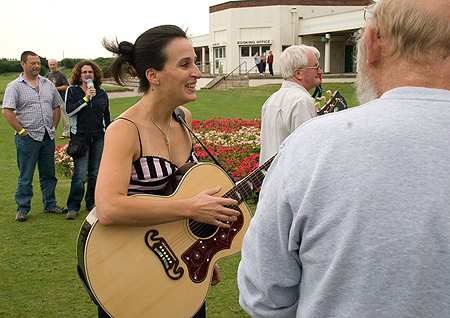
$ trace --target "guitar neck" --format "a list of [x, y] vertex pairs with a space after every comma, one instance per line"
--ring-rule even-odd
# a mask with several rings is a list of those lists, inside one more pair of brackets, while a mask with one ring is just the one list
[[246, 177], [240, 181], [230, 190], [222, 197], [232, 198], [238, 201], [238, 205], [245, 201], [245, 200], [261, 186], [268, 169], [270, 166], [276, 155], [275, 155], [269, 159], [256, 169], [250, 174]]

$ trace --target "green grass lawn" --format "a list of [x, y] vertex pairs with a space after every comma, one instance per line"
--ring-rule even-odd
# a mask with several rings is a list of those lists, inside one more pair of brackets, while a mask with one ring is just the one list
[[[0, 231], [1, 246], [0, 251], [0, 317], [11, 318], [96, 317], [96, 308], [76, 275], [76, 245], [79, 228], [88, 212], [82, 209], [76, 220], [65, 220], [64, 215], [44, 214], [43, 212], [37, 172], [34, 179], [34, 195], [28, 221], [23, 223], [14, 222], [16, 207], [14, 196], [18, 174], [14, 142], [14, 131], [6, 122], [3, 116], [0, 116], [0, 223], [2, 227]], [[261, 87], [239, 88], [226, 91], [202, 90], [197, 92], [198, 100], [186, 105], [191, 111], [194, 119], [208, 119], [216, 117], [253, 119], [259, 117], [262, 104], [281, 85], [270, 85]], [[207, 298], [207, 317], [249, 317], [239, 306], [236, 275], [240, 254], [218, 261], [221, 268], [222, 282], [211, 288]], [[110, 99], [111, 112], [113, 119], [140, 99], [139, 97]], [[65, 206], [70, 187], [70, 179], [60, 175], [56, 193], [59, 205]], [[356, 104], [352, 84], [326, 84], [323, 89], [339, 89], [352, 107]], [[8, 79], [0, 76], [0, 92], [4, 91]], [[58, 145], [68, 141], [56, 139]], [[57, 137], [61, 135], [61, 127], [58, 127]]]

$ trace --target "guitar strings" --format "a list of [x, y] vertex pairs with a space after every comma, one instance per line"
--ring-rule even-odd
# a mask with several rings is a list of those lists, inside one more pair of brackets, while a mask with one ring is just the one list
[[[235, 187], [227, 192], [223, 197], [234, 199], [239, 202], [237, 206], [229, 206], [227, 207], [235, 210], [239, 210], [239, 205], [245, 200], [241, 198], [246, 198], [255, 191], [254, 187], [255, 183], [257, 184], [261, 184], [261, 182], [264, 178], [262, 171], [266, 171], [276, 156], [274, 156], [269, 159], [252, 173], [245, 178], [240, 181]], [[218, 226], [199, 222], [194, 220], [189, 220], [189, 226], [191, 227], [198, 226], [197, 231], [201, 237], [205, 236], [206, 234], [210, 232], [211, 227], [217, 228]], [[230, 222], [231, 226], [235, 222]]]
[[[236, 210], [240, 209], [239, 206], [245, 199], [241, 199], [247, 197], [255, 191], [254, 187], [253, 189], [254, 184], [261, 184], [264, 177], [263, 171], [267, 170], [273, 160], [275, 155], [259, 167], [252, 173], [243, 179], [239, 182], [222, 197], [234, 199], [239, 202], [237, 206], [229, 206], [227, 207]], [[207, 239], [206, 234], [211, 233], [213, 228], [214, 230], [213, 236], [219, 228], [218, 226], [200, 222], [190, 219], [188, 223], [189, 228], [193, 233], [192, 227], [197, 227], [194, 234], [200, 238]], [[183, 231], [176, 235], [173, 239], [172, 243], [174, 247], [184, 243], [185, 239], [185, 232]], [[232, 227], [234, 222], [230, 222], [230, 226]]]

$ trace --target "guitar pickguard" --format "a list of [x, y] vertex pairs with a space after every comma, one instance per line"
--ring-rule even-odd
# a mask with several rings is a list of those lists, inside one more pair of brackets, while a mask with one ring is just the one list
[[[160, 233], [156, 230], [149, 230], [145, 236], [145, 241], [147, 246], [157, 255], [161, 262], [167, 274], [171, 279], [176, 280], [180, 279], [184, 273], [184, 269], [179, 266], [179, 261], [164, 238], [155, 238]], [[151, 240], [154, 244], [149, 244]]]
[[[181, 257], [187, 266], [190, 279], [195, 283], [200, 283], [204, 281], [207, 276], [209, 267], [212, 259], [215, 254], [224, 249], [229, 249], [233, 239], [242, 227], [244, 222], [242, 212], [241, 212], [236, 221], [230, 223], [230, 228], [219, 228], [215, 234], [211, 237], [206, 239], [199, 239], [184, 252]], [[211, 225], [203, 224], [204, 228], [211, 227]]]

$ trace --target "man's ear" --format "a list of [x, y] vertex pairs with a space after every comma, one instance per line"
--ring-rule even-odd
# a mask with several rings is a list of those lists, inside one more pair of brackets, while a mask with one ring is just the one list
[[377, 31], [373, 29], [367, 28], [364, 33], [365, 43], [367, 51], [367, 64], [369, 68], [373, 68], [377, 66], [381, 61], [381, 48], [378, 36], [377, 35]]
[[145, 74], [147, 79], [150, 83], [150, 84], [154, 84], [159, 83], [159, 79], [157, 73], [154, 69], [150, 68], [146, 70]]
[[302, 69], [300, 69], [296, 68], [294, 71], [294, 77], [299, 80], [302, 80], [303, 78], [303, 76]]

